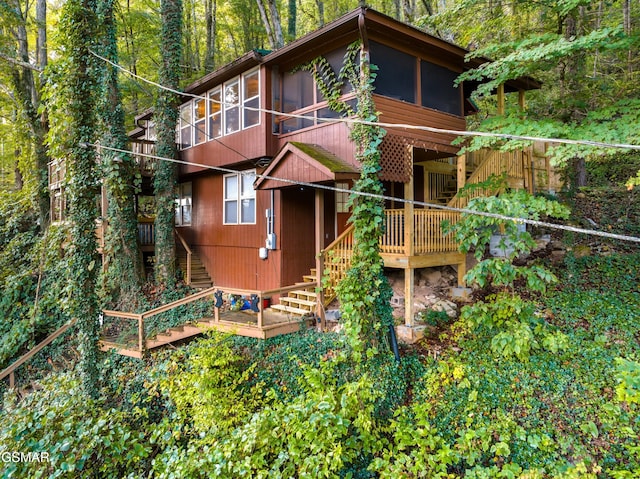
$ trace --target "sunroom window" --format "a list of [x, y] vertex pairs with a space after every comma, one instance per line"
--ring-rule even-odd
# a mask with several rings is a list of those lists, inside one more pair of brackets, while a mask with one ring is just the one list
[[201, 98], [196, 98], [182, 105], [180, 111], [180, 120], [177, 129], [177, 141], [183, 149], [255, 126], [260, 124], [260, 71], [256, 69], [241, 75], [237, 76], [210, 90]]

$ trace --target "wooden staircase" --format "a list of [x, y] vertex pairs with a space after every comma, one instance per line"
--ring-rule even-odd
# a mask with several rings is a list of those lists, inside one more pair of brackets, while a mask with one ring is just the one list
[[[329, 305], [337, 295], [336, 288], [350, 267], [353, 251], [353, 234], [354, 228], [351, 224], [341, 235], [322, 251], [324, 270], [323, 306]], [[299, 284], [300, 288], [289, 292], [288, 295], [280, 298], [280, 304], [271, 305], [271, 309], [294, 316], [305, 317], [314, 315], [317, 309], [318, 301], [316, 268], [310, 270], [309, 274], [303, 276], [303, 282]]]
[[283, 313], [299, 317], [306, 317], [315, 315], [317, 307], [318, 295], [315, 290], [315, 272], [313, 269], [310, 275], [304, 275], [304, 283], [300, 283], [300, 289], [288, 292], [287, 295], [280, 298], [280, 303], [272, 305], [270, 309]]
[[[211, 288], [213, 284], [212, 280], [200, 258], [195, 253], [191, 253], [190, 257], [191, 263], [191, 271], [190, 286], [199, 289], [204, 289]], [[187, 252], [182, 248], [177, 248], [177, 266], [184, 274], [186, 280], [187, 264], [188, 261], [187, 256]]]

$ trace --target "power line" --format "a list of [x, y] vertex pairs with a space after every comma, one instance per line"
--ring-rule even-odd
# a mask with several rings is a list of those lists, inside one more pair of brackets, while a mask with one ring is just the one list
[[[567, 225], [563, 225], [531, 219], [525, 219], [494, 213], [478, 211], [465, 208], [459, 208], [443, 205], [396, 198], [391, 196], [346, 189], [325, 185], [305, 182], [255, 173], [255, 177], [276, 181], [287, 184], [350, 194], [377, 199], [411, 204], [417, 206], [493, 218], [536, 226], [613, 239], [631, 242], [640, 243], [640, 237], [632, 236], [574, 227]], [[242, 172], [228, 168], [191, 162], [141, 153], [132, 153], [131, 151], [92, 143], [84, 143], [83, 146], [90, 146], [96, 148], [98, 152], [102, 149], [174, 163], [187, 166], [192, 166], [225, 173], [249, 175]]]
[[[332, 123], [360, 124], [388, 128], [425, 131], [433, 133], [472, 137], [484, 137], [528, 141], [536, 141], [560, 144], [580, 145], [604, 148], [640, 150], [640, 145], [620, 143], [610, 143], [587, 140], [578, 140], [540, 137], [502, 133], [445, 129], [419, 125], [380, 122], [376, 122], [353, 118], [318, 118], [314, 116], [291, 113], [285, 113], [274, 110], [241, 105], [241, 108], [253, 111], [288, 117]], [[227, 105], [226, 103], [208, 98], [209, 97], [179, 91], [152, 81], [130, 71], [118, 64], [90, 50], [91, 54], [133, 77], [164, 90], [178, 95]]]

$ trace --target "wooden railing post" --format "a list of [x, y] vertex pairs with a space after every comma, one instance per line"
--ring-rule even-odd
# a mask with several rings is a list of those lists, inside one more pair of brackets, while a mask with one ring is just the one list
[[139, 344], [138, 345], [141, 356], [144, 354], [145, 339], [144, 324], [144, 316], [145, 315], [141, 314], [138, 317], [138, 333], [139, 337], [138, 339]]
[[257, 325], [259, 329], [263, 329], [263, 295], [261, 291], [259, 291], [258, 294], [258, 304], [257, 321]]
[[322, 288], [322, 279], [324, 264], [322, 250], [323, 250], [325, 233], [324, 230], [324, 190], [320, 189], [315, 189], [315, 242], [316, 262], [315, 266], [316, 270], [316, 282], [318, 294], [316, 298], [316, 312], [317, 316], [320, 320], [320, 325], [321, 331], [325, 329], [324, 303], [320, 295]]

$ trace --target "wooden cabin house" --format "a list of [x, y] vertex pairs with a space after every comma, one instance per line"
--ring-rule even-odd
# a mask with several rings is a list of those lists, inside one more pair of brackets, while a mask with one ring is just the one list
[[[197, 258], [212, 284], [224, 291], [255, 291], [260, 298], [271, 295], [271, 309], [292, 317], [321, 312], [349, 265], [353, 236], [349, 224], [348, 191], [360, 174], [347, 124], [335, 120], [339, 114], [329, 109], [310, 73], [300, 67], [322, 55], [338, 72], [348, 45], [360, 41], [377, 70], [374, 98], [381, 122], [399, 125], [387, 130], [381, 149], [382, 177], [387, 195], [398, 200], [386, 201], [386, 232], [379, 242], [385, 267], [405, 270], [406, 324], [413, 322], [413, 286], [415, 269], [445, 265], [456, 266], [460, 284], [465, 271], [465, 256], [459, 253], [455, 242], [441, 233], [441, 220], [455, 221], [458, 213], [416, 206], [403, 200], [463, 206], [466, 202], [455, 194], [466, 182], [481, 181], [493, 173], [506, 172], [518, 186], [532, 188], [534, 169], [531, 154], [458, 156], [459, 147], [451, 144], [456, 135], [401, 127], [402, 123], [455, 131], [466, 130], [465, 116], [477, 112], [470, 96], [476, 85], [466, 82], [456, 87], [453, 82], [460, 73], [483, 62], [465, 63], [466, 50], [368, 8], [360, 8], [274, 52], [253, 51], [197, 80], [185, 89], [177, 133], [181, 161], [176, 203], [178, 250], [192, 262]], [[148, 114], [140, 116], [132, 140], [137, 152], [153, 151], [153, 118]], [[507, 82], [497, 93], [500, 102], [513, 91], [523, 103], [525, 91], [541, 86], [530, 77]], [[153, 224], [140, 224], [142, 243], [151, 243]], [[342, 93], [344, 100], [354, 99], [354, 93], [346, 86]], [[321, 278], [328, 270], [331, 284], [323, 289]], [[197, 285], [192, 264], [186, 281]], [[322, 190], [314, 185], [334, 187]], [[148, 175], [154, 170], [147, 164]]]

